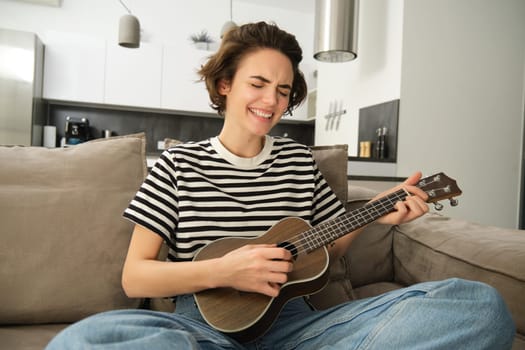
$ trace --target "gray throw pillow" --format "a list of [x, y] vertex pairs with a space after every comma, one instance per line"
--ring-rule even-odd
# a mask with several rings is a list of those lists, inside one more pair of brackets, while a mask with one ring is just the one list
[[94, 313], [112, 309], [138, 307], [140, 300], [127, 299], [121, 287], [121, 272], [132, 230], [133, 225], [122, 217], [122, 213], [140, 186], [146, 175], [145, 144], [145, 134], [125, 136], [92, 141], [72, 147], [51, 149], [36, 147], [0, 147], [0, 324], [19, 324], [73, 322]]

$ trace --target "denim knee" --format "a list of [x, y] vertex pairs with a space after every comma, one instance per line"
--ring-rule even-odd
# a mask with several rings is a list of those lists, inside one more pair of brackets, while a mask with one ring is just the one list
[[500, 339], [495, 343], [508, 344], [509, 349], [514, 339], [516, 330], [514, 320], [513, 322], [512, 316], [502, 296], [496, 289], [491, 286], [485, 284], [485, 288], [490, 299], [490, 303], [489, 304], [493, 306], [490, 311], [492, 315], [492, 319], [499, 325], [500, 332], [493, 332], [495, 337]]
[[485, 327], [487, 335], [491, 336], [487, 339], [494, 344], [494, 349], [510, 349], [516, 332], [515, 325], [509, 310], [501, 294], [493, 287], [487, 284], [480, 282], [469, 281], [460, 279], [454, 279], [454, 282], [459, 285], [461, 289], [471, 290], [472, 298], [480, 304], [473, 309], [483, 308], [484, 319], [480, 321], [480, 326]]

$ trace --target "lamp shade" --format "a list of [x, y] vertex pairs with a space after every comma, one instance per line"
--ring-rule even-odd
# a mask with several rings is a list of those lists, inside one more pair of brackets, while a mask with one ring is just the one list
[[138, 48], [140, 45], [140, 24], [136, 16], [129, 14], [121, 16], [119, 23], [119, 45], [128, 48]]
[[357, 57], [358, 24], [359, 6], [359, 0], [316, 0], [315, 34], [314, 51], [314, 58], [320, 61], [329, 62], [341, 62], [353, 60]]

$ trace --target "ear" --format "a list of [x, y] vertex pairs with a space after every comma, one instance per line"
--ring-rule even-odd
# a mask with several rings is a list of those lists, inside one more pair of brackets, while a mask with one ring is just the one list
[[217, 84], [217, 90], [220, 95], [226, 95], [230, 92], [231, 88], [231, 84], [230, 81], [227, 80], [223, 78], [219, 80]]

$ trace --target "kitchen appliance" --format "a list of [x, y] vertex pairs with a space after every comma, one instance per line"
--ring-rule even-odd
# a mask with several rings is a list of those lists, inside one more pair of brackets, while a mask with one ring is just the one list
[[43, 63], [44, 46], [35, 33], [33, 33], [4, 29], [0, 29], [0, 145], [28, 145], [41, 146], [42, 142], [43, 126], [45, 122], [45, 110], [42, 98]]
[[65, 132], [65, 136], [66, 140], [65, 141], [66, 145], [75, 145], [86, 141], [90, 139], [89, 120], [86, 118], [82, 118], [78, 119], [68, 116], [66, 117]]

